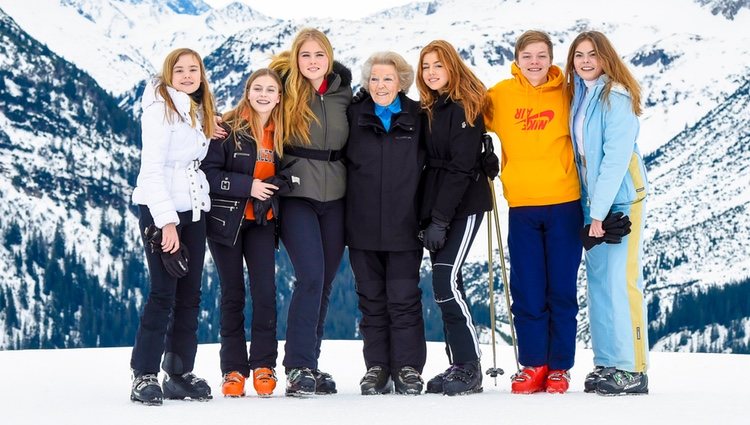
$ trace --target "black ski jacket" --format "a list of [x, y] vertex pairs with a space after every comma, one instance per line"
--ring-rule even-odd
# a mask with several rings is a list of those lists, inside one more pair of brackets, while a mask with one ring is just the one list
[[400, 93], [401, 112], [393, 116], [390, 131], [386, 132], [381, 121], [375, 114], [375, 105], [371, 97], [350, 106], [348, 112], [350, 129], [346, 152], [347, 164], [346, 218], [346, 238], [349, 248], [380, 251], [402, 251], [420, 249], [422, 245], [418, 238], [418, 191], [419, 181], [425, 158], [424, 154], [422, 124], [419, 104]]
[[463, 107], [458, 103], [454, 103], [446, 94], [438, 97], [433, 108], [431, 129], [426, 114], [424, 118], [425, 137], [427, 153], [427, 162], [422, 178], [420, 217], [422, 227], [426, 227], [433, 218], [447, 222], [492, 209], [490, 189], [487, 177], [481, 168], [482, 136], [486, 128], [480, 114], [472, 127], [468, 124]]
[[[206, 176], [210, 187], [211, 209], [207, 215], [207, 238], [221, 244], [230, 246], [234, 245], [242, 223], [247, 202], [252, 202], [250, 198], [257, 153], [257, 143], [249, 134], [237, 134], [241, 147], [237, 148], [234, 139], [235, 135], [226, 124], [221, 124], [229, 134], [225, 139], [211, 141], [207, 155], [200, 165]], [[274, 152], [274, 160], [277, 171], [281, 168], [278, 156]], [[278, 217], [274, 221], [278, 231]]]

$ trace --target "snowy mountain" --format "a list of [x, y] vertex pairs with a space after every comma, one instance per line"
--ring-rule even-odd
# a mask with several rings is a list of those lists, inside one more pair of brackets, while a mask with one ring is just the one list
[[201, 0], [34, 0], [32, 8], [28, 3], [14, 0], [0, 0], [0, 7], [9, 15], [30, 35], [45, 44], [52, 50], [93, 76], [101, 87], [118, 96], [160, 70], [163, 58], [168, 52], [178, 47], [191, 47], [203, 55], [207, 55], [234, 33], [251, 25], [261, 27], [271, 24], [275, 21], [238, 2], [230, 4], [220, 9], [212, 9]]
[[[609, 398], [583, 393], [583, 378], [592, 367], [592, 352], [584, 349], [578, 350], [569, 393], [562, 395], [539, 394], [529, 395], [511, 395], [509, 377], [514, 371], [513, 353], [509, 347], [498, 347], [498, 365], [507, 372], [495, 382], [485, 375], [482, 393], [456, 397], [428, 394], [416, 396], [385, 395], [377, 396], [360, 396], [358, 383], [365, 371], [361, 341], [326, 341], [322, 344], [320, 368], [331, 373], [337, 383], [338, 394], [301, 398], [283, 397], [284, 377], [281, 367], [277, 368], [280, 380], [273, 397], [259, 399], [249, 387], [247, 397], [237, 399], [220, 397], [219, 345], [215, 344], [198, 346], [195, 370], [197, 375], [206, 378], [213, 391], [214, 399], [204, 403], [166, 400], [162, 407], [147, 407], [131, 403], [128, 398], [130, 389], [129, 348], [6, 351], [0, 353], [0, 371], [4, 384], [0, 388], [0, 398], [6, 401], [3, 407], [3, 422], [9, 424], [44, 424], [77, 425], [100, 424], [105, 417], [107, 425], [158, 424], [204, 425], [213, 423], [256, 422], [260, 421], [281, 424], [329, 425], [358, 423], [409, 424], [461, 424], [465, 423], [529, 425], [550, 424], [573, 425], [605, 422], [610, 425], [655, 424], [680, 425], [707, 424], [738, 425], [747, 423], [746, 401], [748, 394], [746, 384], [750, 378], [750, 356], [719, 354], [650, 353], [650, 394], [646, 396]], [[427, 363], [422, 376], [430, 378], [447, 366], [442, 343], [428, 343]], [[491, 347], [484, 345], [482, 349], [484, 369], [492, 365]], [[31, 379], [29, 371], [44, 379]], [[279, 360], [284, 355], [281, 340]], [[716, 377], [732, 377], [719, 381]]]
[[[0, 0], [2, 23], [0, 61], [0, 195], [3, 220], [0, 231], [0, 348], [114, 345], [130, 343], [147, 284], [130, 195], [139, 160], [138, 101], [144, 78], [157, 71], [167, 50], [187, 44], [202, 52], [220, 108], [234, 103], [249, 72], [268, 63], [271, 54], [288, 48], [299, 26], [315, 26], [329, 33], [337, 59], [351, 67], [358, 83], [361, 63], [371, 52], [392, 48], [414, 63], [421, 47], [434, 38], [448, 38], [488, 86], [508, 76], [515, 38], [529, 28], [547, 29], [555, 43], [555, 62], [562, 65], [570, 42], [581, 29], [604, 30], [631, 66], [643, 87], [645, 109], [639, 143], [649, 155], [648, 166], [654, 192], [649, 199], [650, 219], [647, 226], [646, 273], [653, 345], [662, 350], [750, 352], [750, 306], [740, 301], [749, 299], [748, 200], [748, 76], [750, 69], [750, 7], [747, 1], [698, 0], [622, 1], [605, 8], [593, 0], [580, 0], [575, 7], [556, 1], [434, 0], [387, 10], [358, 21], [322, 19], [296, 21], [268, 18], [237, 2], [214, 10], [199, 0], [35, 0], [34, 7], [12, 0]], [[351, 274], [345, 257], [338, 275], [326, 332], [330, 338], [357, 338], [357, 314]], [[486, 231], [481, 230], [464, 275], [484, 341], [489, 340], [487, 302]], [[216, 341], [218, 320], [215, 270], [209, 260], [205, 270], [200, 340]], [[281, 336], [293, 278], [287, 256], [281, 252], [277, 257]], [[429, 288], [429, 268], [423, 265], [424, 300], [429, 338], [440, 338], [438, 315]], [[579, 340], [588, 343], [584, 280], [580, 280]], [[504, 340], [508, 340], [507, 310], [497, 283], [498, 327]], [[508, 208], [499, 200], [501, 215]]]

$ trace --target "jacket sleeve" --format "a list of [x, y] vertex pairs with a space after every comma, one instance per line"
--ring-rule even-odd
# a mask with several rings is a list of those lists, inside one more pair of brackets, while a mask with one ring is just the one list
[[639, 128], [638, 120], [632, 110], [630, 98], [621, 94], [614, 92], [610, 94], [609, 105], [603, 102], [604, 114], [602, 126], [603, 157], [599, 168], [594, 191], [591, 195], [590, 215], [592, 219], [603, 220], [607, 215], [624, 180], [634, 148]]
[[146, 203], [157, 227], [161, 228], [170, 223], [179, 224], [179, 218], [168, 186], [172, 182], [167, 182], [164, 170], [167, 163], [167, 158], [170, 147], [171, 128], [165, 117], [165, 102], [154, 102], [144, 109], [141, 120], [142, 128], [142, 139], [141, 166], [139, 174], [139, 186], [143, 187], [143, 192], [147, 198]]
[[477, 161], [481, 151], [481, 136], [485, 130], [482, 115], [478, 116], [474, 126], [470, 126], [465, 115], [463, 108], [454, 103], [449, 119], [451, 120], [448, 141], [449, 160], [445, 167], [445, 176], [436, 198], [435, 204], [431, 214], [435, 218], [448, 222], [452, 220], [458, 206], [461, 202], [466, 191], [472, 179], [477, 177]]
[[210, 190], [211, 194], [228, 196], [236, 198], [249, 198], [251, 195], [251, 191], [253, 180], [252, 174], [230, 171], [229, 165], [236, 150], [234, 146], [233, 135], [231, 131], [225, 139], [211, 141], [207, 154], [201, 164], [201, 168], [204, 172], [209, 183]]

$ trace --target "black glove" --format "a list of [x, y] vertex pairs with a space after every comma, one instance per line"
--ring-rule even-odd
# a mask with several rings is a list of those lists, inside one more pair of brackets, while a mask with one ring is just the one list
[[265, 200], [260, 200], [252, 197], [253, 212], [255, 219], [256, 224], [263, 226], [267, 224], [267, 213], [272, 204], [272, 200], [276, 198], [275, 194]]
[[628, 217], [621, 212], [613, 213], [610, 212], [602, 223], [602, 227], [605, 232], [604, 237], [595, 237], [589, 236], [590, 225], [584, 226], [579, 233], [584, 247], [587, 251], [597, 245], [602, 243], [615, 244], [621, 243], [622, 237], [630, 233], [631, 223]]
[[369, 93], [366, 91], [364, 87], [360, 87], [359, 91], [353, 95], [351, 103], [354, 104], [359, 103], [370, 97]]
[[494, 152], [491, 136], [485, 133], [482, 136], [483, 151], [481, 155], [481, 167], [484, 172], [491, 180], [497, 177], [500, 170], [499, 159]]
[[174, 253], [162, 252], [160, 256], [165, 268], [170, 275], [175, 278], [181, 278], [187, 275], [188, 273], [189, 252], [184, 244], [180, 244], [180, 248]]
[[433, 218], [431, 222], [422, 234], [423, 246], [432, 252], [438, 251], [444, 247], [447, 239], [447, 232], [449, 225], [449, 223]]
[[151, 253], [161, 253], [162, 251], [161, 245], [162, 239], [162, 233], [161, 229], [152, 224], [144, 229], [144, 240], [148, 245], [150, 249]]

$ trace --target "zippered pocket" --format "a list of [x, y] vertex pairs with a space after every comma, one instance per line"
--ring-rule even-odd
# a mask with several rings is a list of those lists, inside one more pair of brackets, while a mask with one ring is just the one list
[[221, 223], [222, 226], [226, 226], [226, 221], [217, 217], [210, 215], [209, 214], [209, 218], [211, 218]]

